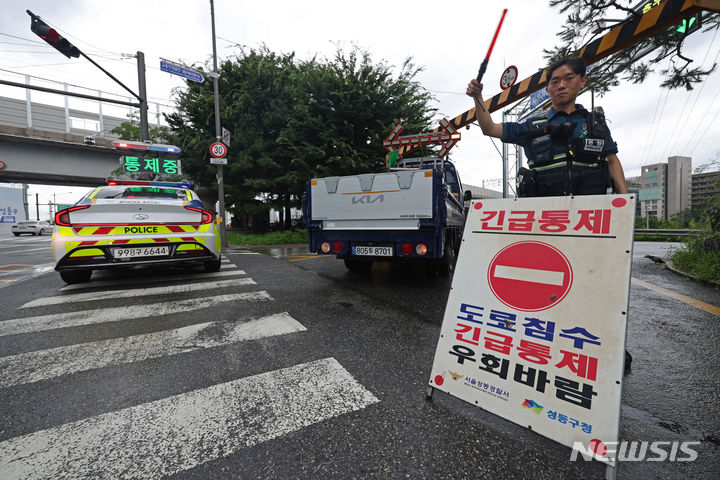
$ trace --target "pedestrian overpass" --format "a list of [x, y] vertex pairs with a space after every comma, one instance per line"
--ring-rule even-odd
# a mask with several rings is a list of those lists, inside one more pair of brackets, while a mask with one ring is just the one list
[[0, 97], [0, 183], [16, 183], [79, 186], [96, 186], [102, 184], [112, 171], [119, 167], [119, 154], [110, 143], [120, 137], [109, 132], [128, 119], [103, 115], [101, 109], [97, 112], [90, 112], [60, 107], [7, 97]]

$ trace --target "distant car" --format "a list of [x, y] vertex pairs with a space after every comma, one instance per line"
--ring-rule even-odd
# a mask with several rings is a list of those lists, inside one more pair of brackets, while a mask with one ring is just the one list
[[43, 235], [47, 232], [52, 232], [52, 226], [49, 222], [43, 221], [23, 221], [15, 224], [11, 226], [11, 231], [16, 237], [22, 234], [39, 235]]
[[213, 214], [205, 209], [196, 193], [190, 190], [190, 185], [162, 182], [113, 182], [90, 192], [73, 206], [56, 214], [52, 243], [53, 258], [56, 262], [55, 268], [66, 283], [80, 283], [89, 281], [93, 270], [119, 268], [141, 265], [160, 265], [201, 263], [208, 272], [219, 271], [221, 266], [221, 241]]

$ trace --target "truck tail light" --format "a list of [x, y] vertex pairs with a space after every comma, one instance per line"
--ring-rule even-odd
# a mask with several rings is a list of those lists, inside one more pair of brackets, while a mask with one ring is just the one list
[[330, 252], [331, 247], [329, 242], [323, 242], [321, 246], [321, 251], [326, 254]]
[[424, 244], [420, 243], [416, 246], [415, 250], [417, 254], [417, 255], [422, 256], [426, 255], [428, 250], [427, 246]]
[[404, 255], [411, 255], [413, 248], [411, 244], [409, 243], [403, 243], [401, 246], [401, 253]]
[[334, 242], [332, 246], [333, 252], [336, 253], [341, 253], [343, 249], [343, 244], [340, 242]]
[[85, 209], [90, 207], [90, 205], [79, 205], [81, 206], [76, 206], [57, 212], [55, 216], [55, 221], [56, 225], [61, 226], [71, 226], [70, 217], [70, 212]]

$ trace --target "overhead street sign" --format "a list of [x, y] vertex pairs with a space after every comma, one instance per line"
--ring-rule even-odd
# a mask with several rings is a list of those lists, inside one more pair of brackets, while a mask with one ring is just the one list
[[180, 76], [187, 79], [199, 83], [201, 83], [205, 80], [201, 72], [183, 66], [166, 60], [161, 60], [160, 65], [161, 71]]
[[227, 148], [223, 143], [219, 142], [214, 142], [210, 147], [210, 152], [213, 157], [217, 158], [221, 158], [226, 156], [227, 152]]

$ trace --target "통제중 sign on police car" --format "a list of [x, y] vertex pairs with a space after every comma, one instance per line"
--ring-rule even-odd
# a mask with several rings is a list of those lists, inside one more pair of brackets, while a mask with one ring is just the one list
[[206, 272], [220, 270], [221, 240], [211, 212], [207, 211], [188, 184], [142, 181], [119, 181], [108, 181], [108, 185], [93, 190], [74, 205], [56, 214], [52, 242], [53, 257], [57, 263], [55, 268], [66, 283], [88, 282], [94, 270], [140, 265], [171, 264], [190, 262], [203, 263]]

